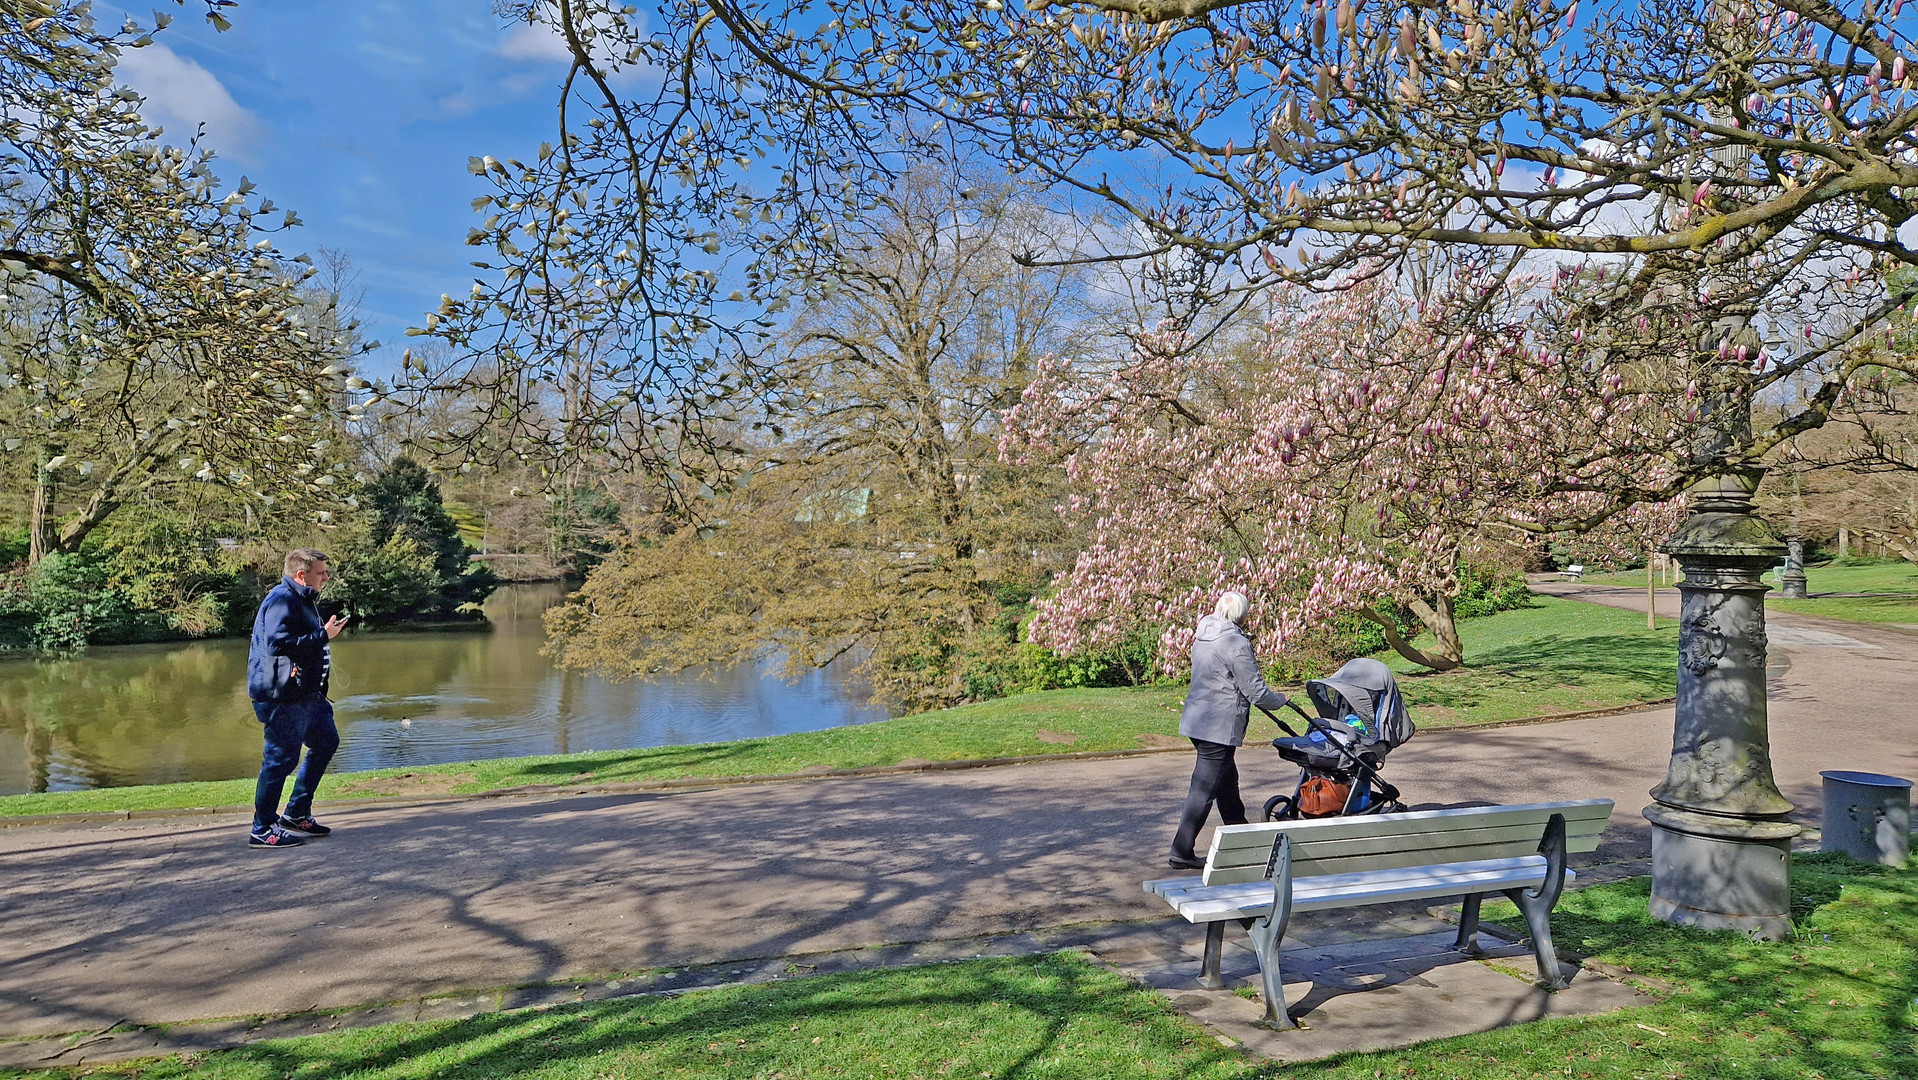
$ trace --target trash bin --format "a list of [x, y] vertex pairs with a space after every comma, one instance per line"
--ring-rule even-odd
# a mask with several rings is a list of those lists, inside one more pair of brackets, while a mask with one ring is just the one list
[[1821, 851], [1838, 851], [1859, 860], [1903, 867], [1910, 854], [1910, 806], [1913, 781], [1881, 774], [1843, 770], [1821, 772], [1824, 800]]

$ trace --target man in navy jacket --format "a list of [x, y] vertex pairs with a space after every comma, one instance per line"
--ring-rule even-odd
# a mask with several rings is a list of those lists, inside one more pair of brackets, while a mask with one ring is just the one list
[[[283, 580], [266, 594], [256, 613], [249, 650], [248, 691], [264, 734], [263, 762], [256, 789], [255, 810], [249, 841], [250, 846], [275, 848], [299, 846], [303, 836], [324, 836], [332, 830], [313, 819], [311, 808], [316, 788], [340, 742], [327, 692], [330, 672], [330, 642], [346, 625], [339, 615], [322, 622], [315, 602], [330, 574], [325, 555], [312, 549], [295, 549], [286, 555]], [[298, 766], [298, 774], [283, 815], [278, 808], [284, 781]], [[308, 750], [303, 763], [299, 760], [302, 745]]]

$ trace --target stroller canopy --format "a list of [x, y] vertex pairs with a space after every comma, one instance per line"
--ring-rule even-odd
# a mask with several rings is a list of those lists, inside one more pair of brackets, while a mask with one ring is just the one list
[[1305, 690], [1321, 716], [1336, 719], [1352, 712], [1364, 720], [1378, 742], [1390, 749], [1410, 739], [1415, 730], [1390, 669], [1382, 662], [1367, 657], [1350, 661], [1326, 679], [1307, 681]]

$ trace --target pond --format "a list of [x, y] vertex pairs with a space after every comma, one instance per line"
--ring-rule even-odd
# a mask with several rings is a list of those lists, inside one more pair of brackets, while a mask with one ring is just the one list
[[[828, 667], [789, 685], [766, 669], [741, 667], [689, 673], [651, 683], [619, 682], [558, 670], [542, 655], [542, 612], [565, 596], [558, 584], [504, 586], [485, 605], [491, 629], [343, 634], [335, 643], [332, 692], [343, 743], [332, 770], [352, 771], [500, 757], [648, 747], [773, 735], [882, 720], [888, 713], [842, 671]], [[246, 777], [257, 773], [262, 737], [243, 687], [247, 641], [226, 639], [162, 645], [97, 648], [67, 660], [0, 659], [0, 794]]]

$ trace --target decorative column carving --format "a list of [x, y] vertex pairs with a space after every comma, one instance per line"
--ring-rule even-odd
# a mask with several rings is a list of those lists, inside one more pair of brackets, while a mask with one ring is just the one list
[[1682, 569], [1680, 647], [1674, 738], [1667, 778], [1650, 793], [1656, 802], [1643, 812], [1653, 825], [1652, 915], [1665, 921], [1708, 928], [1739, 929], [1771, 940], [1789, 935], [1789, 844], [1800, 828], [1785, 820], [1793, 807], [1775, 787], [1769, 751], [1763, 575], [1786, 550], [1768, 525], [1751, 512], [1761, 470], [1733, 468], [1692, 488], [1692, 513], [1662, 549], [1677, 559]]

